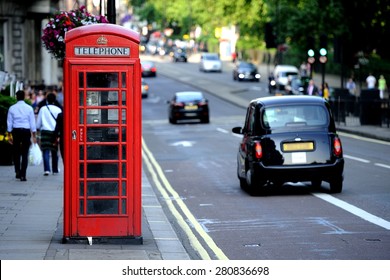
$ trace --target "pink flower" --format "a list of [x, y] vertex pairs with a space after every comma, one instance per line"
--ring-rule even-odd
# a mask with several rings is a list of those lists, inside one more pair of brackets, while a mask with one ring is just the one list
[[48, 23], [44, 29], [41, 39], [45, 48], [58, 60], [62, 60], [65, 55], [65, 45], [64, 41], [65, 33], [70, 30], [74, 28], [88, 24], [103, 23], [108, 23], [108, 20], [103, 16], [95, 16], [87, 12], [86, 7], [82, 5], [79, 9], [68, 12], [64, 11], [59, 11], [55, 14], [51, 16]]

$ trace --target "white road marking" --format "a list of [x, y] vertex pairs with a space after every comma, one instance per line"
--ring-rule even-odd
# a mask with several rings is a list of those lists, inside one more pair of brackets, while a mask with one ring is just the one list
[[[221, 128], [217, 128], [216, 130], [222, 133], [227, 134], [229, 133], [229, 131], [225, 129]], [[231, 135], [236, 137], [238, 138], [242, 138], [242, 135], [240, 134], [231, 133]]]
[[387, 168], [390, 169], [390, 166], [388, 165], [383, 164], [379, 163], [375, 163], [374, 165], [381, 167]]
[[[202, 244], [199, 239], [199, 237], [203, 239], [204, 244], [206, 244], [216, 258], [220, 260], [229, 260], [223, 252], [209, 235], [205, 231], [190, 211], [182, 199], [170, 184], [168, 180], [165, 176], [160, 166], [146, 145], [142, 137], [142, 157], [144, 162], [147, 167], [158, 190], [165, 200], [168, 207], [174, 217], [187, 236], [190, 243], [198, 253], [201, 259], [206, 260], [212, 260], [206, 248]], [[193, 233], [188, 224], [190, 224], [196, 230], [197, 236]]]
[[241, 140], [243, 136], [240, 134], [238, 134], [232, 133], [232, 135], [238, 138], [241, 138]]
[[367, 160], [361, 158], [355, 157], [348, 155], [344, 155], [344, 157], [350, 159], [365, 163], [371, 163], [369, 162], [371, 161]]
[[171, 146], [179, 146], [188, 147], [192, 147], [195, 142], [193, 141], [177, 141], [179, 142], [175, 142], [171, 144], [169, 145]]
[[367, 221], [377, 225], [388, 230], [390, 230], [390, 222], [383, 219], [379, 217], [369, 213], [359, 208], [341, 200], [334, 197], [328, 194], [320, 193], [313, 193], [313, 195], [336, 206], [341, 208], [348, 212], [349, 212]]
[[225, 134], [229, 133], [229, 131], [225, 129], [221, 128], [217, 128], [216, 130], [222, 133], [226, 133]]

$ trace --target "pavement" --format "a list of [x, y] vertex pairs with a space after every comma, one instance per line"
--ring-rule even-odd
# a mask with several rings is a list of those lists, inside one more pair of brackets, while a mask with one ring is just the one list
[[[154, 190], [144, 172], [142, 170], [142, 244], [92, 243], [85, 242], [73, 243], [62, 243], [63, 231], [63, 172], [57, 175], [43, 176], [43, 166], [29, 166], [27, 172], [27, 182], [22, 182], [15, 178], [13, 166], [0, 166], [0, 260], [7, 260], [187, 260], [191, 259], [174, 230], [159, 201], [158, 195]], [[385, 127], [353, 125], [349, 126], [338, 125], [338, 130], [348, 133], [386, 141], [390, 143], [390, 129]], [[228, 99], [232, 102], [246, 106], [247, 102], [234, 95], [225, 94], [233, 89], [220, 85], [215, 89], [207, 85], [207, 90]], [[162, 62], [161, 67], [160, 74], [164, 72], [164, 66]], [[165, 69], [169, 76], [169, 67], [167, 63]]]
[[0, 166], [1, 177], [0, 182], [0, 260], [7, 260], [186, 260], [190, 259], [163, 211], [162, 207], [157, 198], [156, 194], [144, 173], [142, 173], [142, 230], [143, 244], [92, 243], [90, 246], [86, 239], [85, 242], [63, 243], [63, 172], [57, 175], [43, 176], [43, 165], [38, 166], [29, 166], [27, 172], [27, 182], [22, 182], [15, 178], [13, 166]]

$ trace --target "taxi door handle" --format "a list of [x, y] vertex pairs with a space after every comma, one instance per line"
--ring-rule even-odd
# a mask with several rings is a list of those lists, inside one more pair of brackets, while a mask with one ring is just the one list
[[76, 130], [73, 130], [72, 133], [72, 140], [76, 140], [77, 136], [77, 134]]

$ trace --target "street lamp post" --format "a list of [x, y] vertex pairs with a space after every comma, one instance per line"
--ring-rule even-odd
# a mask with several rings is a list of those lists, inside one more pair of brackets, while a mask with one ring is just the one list
[[325, 67], [327, 60], [327, 36], [326, 34], [322, 34], [320, 37], [320, 45], [319, 56], [320, 54], [319, 60], [322, 65], [322, 85], [324, 88], [325, 82]]
[[115, 24], [116, 24], [116, 11], [115, 0], [107, 0], [107, 18], [110, 23]]

